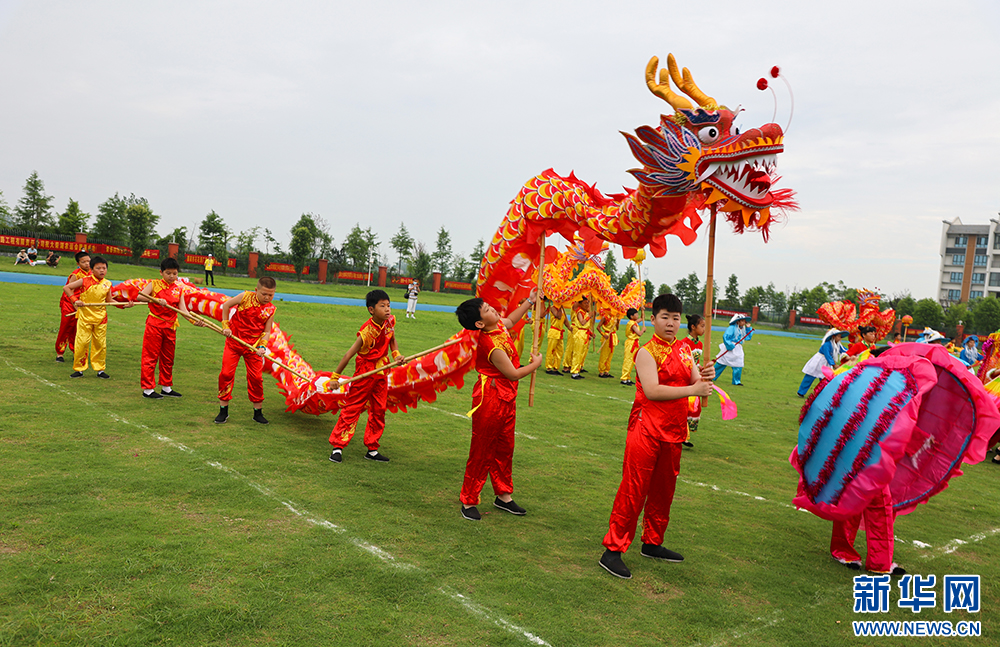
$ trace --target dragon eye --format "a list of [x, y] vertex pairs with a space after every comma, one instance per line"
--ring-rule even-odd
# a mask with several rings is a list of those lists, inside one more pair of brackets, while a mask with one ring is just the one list
[[714, 126], [709, 126], [702, 129], [698, 132], [698, 137], [701, 142], [707, 144], [715, 143], [719, 139], [720, 133], [718, 128]]

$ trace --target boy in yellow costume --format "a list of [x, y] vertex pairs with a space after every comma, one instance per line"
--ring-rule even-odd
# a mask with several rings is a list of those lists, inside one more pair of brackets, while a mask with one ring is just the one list
[[559, 369], [563, 362], [564, 348], [563, 340], [566, 320], [566, 315], [563, 307], [557, 307], [554, 303], [550, 303], [547, 308], [547, 312], [551, 317], [551, 323], [547, 333], [547, 350], [545, 368], [547, 374], [558, 375], [564, 374]]
[[[107, 307], [81, 307], [85, 303], [111, 303], [111, 283], [105, 278], [108, 268], [106, 260], [99, 256], [94, 256], [91, 262], [91, 274], [70, 282], [64, 286], [64, 292], [68, 298], [73, 299], [76, 309], [77, 329], [74, 347], [74, 358], [72, 378], [81, 378], [88, 365], [88, 358], [99, 378], [106, 379], [111, 377], [105, 372], [106, 361]], [[78, 297], [74, 297], [75, 290], [80, 290]]]
[[621, 385], [632, 386], [636, 384], [631, 378], [631, 374], [634, 367], [635, 358], [640, 346], [639, 340], [643, 332], [638, 323], [641, 317], [640, 312], [634, 308], [630, 308], [626, 314], [629, 322], [626, 328], [625, 354], [622, 365], [621, 380]]
[[590, 301], [584, 296], [578, 304], [571, 321], [572, 334], [568, 351], [572, 358], [571, 375], [572, 379], [584, 379], [581, 374], [587, 354], [587, 346], [592, 334], [590, 328], [591, 322]]
[[619, 340], [618, 335], [619, 324], [621, 316], [620, 312], [606, 311], [603, 316], [600, 326], [600, 330], [602, 342], [599, 359], [598, 370], [598, 377], [603, 378], [609, 378], [613, 377], [610, 371], [611, 362]]

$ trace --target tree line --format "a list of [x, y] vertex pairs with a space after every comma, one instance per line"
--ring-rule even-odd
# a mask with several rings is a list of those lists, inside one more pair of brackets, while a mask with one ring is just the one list
[[[20, 228], [38, 234], [72, 235], [83, 231], [92, 241], [128, 245], [136, 262], [147, 248], [165, 249], [170, 242], [178, 244], [181, 255], [190, 251], [216, 256], [224, 266], [229, 254], [245, 260], [253, 250], [262, 255], [261, 262], [291, 259], [299, 278], [305, 265], [321, 257], [329, 260], [329, 270], [373, 271], [382, 264], [390, 268], [392, 275], [414, 277], [426, 285], [433, 271], [440, 272], [445, 280], [474, 283], [487, 245], [481, 238], [467, 255], [453, 252], [450, 233], [442, 226], [438, 231], [433, 250], [411, 236], [403, 222], [388, 242], [394, 256], [383, 255], [378, 234], [357, 224], [345, 236], [342, 244], [337, 247], [328, 222], [318, 215], [305, 212], [291, 228], [289, 248], [284, 251], [270, 228], [256, 226], [237, 232], [230, 228], [221, 216], [212, 209], [193, 232], [182, 226], [159, 238], [155, 230], [160, 218], [144, 197], [113, 195], [99, 205], [95, 216], [83, 211], [77, 201], [70, 198], [64, 211], [58, 214], [36, 170], [26, 180], [20, 201], [11, 209], [0, 190], [0, 226]], [[773, 282], [741, 292], [736, 274], [730, 274], [723, 294], [715, 282], [713, 289], [717, 309], [751, 311], [756, 305], [766, 319], [779, 323], [787, 322], [789, 310], [795, 309], [801, 316], [813, 316], [822, 304], [831, 301], [852, 301], [859, 307], [856, 290], [839, 281], [786, 292], [776, 288]], [[882, 297], [881, 308], [894, 307], [898, 316], [913, 316], [912, 329], [933, 328], [953, 337], [960, 323], [966, 331], [991, 332], [1000, 329], [1000, 299], [985, 297], [945, 308], [931, 298], [916, 300], [908, 292]], [[706, 285], [694, 271], [671, 286], [664, 282], [655, 293], [652, 281], [644, 280], [647, 301], [661, 293], [675, 293], [690, 312], [702, 311], [706, 298]], [[624, 271], [618, 272], [615, 253], [607, 251], [603, 269], [619, 292], [637, 276], [635, 263], [628, 262]]]

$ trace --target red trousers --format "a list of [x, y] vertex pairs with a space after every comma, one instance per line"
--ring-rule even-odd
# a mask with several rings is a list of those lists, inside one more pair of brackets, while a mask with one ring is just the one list
[[218, 380], [219, 390], [219, 399], [226, 402], [231, 401], [236, 369], [242, 356], [246, 368], [248, 396], [252, 404], [262, 404], [264, 399], [262, 380], [263, 359], [257, 355], [255, 351], [238, 344], [227, 339], [224, 348], [222, 367]]
[[864, 519], [867, 547], [866, 569], [873, 572], [888, 573], [892, 570], [894, 542], [894, 513], [892, 509], [892, 497], [887, 485], [869, 504], [860, 514], [842, 521], [834, 521], [830, 546], [831, 555], [836, 559], [843, 562], [860, 562], [860, 556], [853, 546], [862, 518]]
[[664, 534], [669, 522], [670, 511], [680, 464], [681, 444], [654, 439], [641, 431], [639, 424], [631, 425], [627, 435], [623, 466], [623, 477], [614, 502], [609, 523], [609, 530], [602, 543], [610, 551], [626, 552], [635, 537], [639, 513], [643, 512], [643, 533], [640, 541], [647, 544], [662, 545]]
[[73, 352], [76, 334], [77, 324], [77, 320], [76, 316], [67, 317], [66, 314], [75, 313], [75, 309], [71, 305], [68, 309], [60, 303], [60, 312], [61, 316], [59, 328], [55, 345], [56, 355], [63, 355], [67, 347]]
[[481, 395], [474, 392], [472, 401], [482, 403], [472, 414], [472, 431], [469, 454], [460, 496], [461, 503], [465, 505], [479, 505], [480, 495], [488, 475], [492, 483], [494, 493], [498, 496], [513, 493], [512, 474], [512, 459], [515, 441], [516, 400], [506, 401], [499, 399], [494, 388], [490, 386], [491, 378], [476, 384], [484, 384]]
[[144, 331], [140, 372], [140, 384], [142, 389], [154, 389], [156, 385], [154, 378], [154, 371], [159, 361], [159, 385], [164, 386], [172, 386], [172, 372], [175, 354], [176, 340], [176, 331], [171, 328], [147, 325]]
[[346, 402], [341, 408], [338, 420], [331, 434], [329, 442], [336, 448], [344, 448], [354, 436], [357, 423], [362, 412], [367, 409], [368, 417], [364, 435], [364, 444], [371, 452], [380, 448], [380, 440], [385, 428], [385, 416], [387, 405], [387, 379], [384, 374], [377, 374], [350, 384]]

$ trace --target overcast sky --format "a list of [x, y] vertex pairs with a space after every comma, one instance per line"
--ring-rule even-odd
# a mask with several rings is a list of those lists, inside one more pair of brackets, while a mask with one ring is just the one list
[[[715, 274], [721, 286], [735, 272], [743, 289], [772, 281], [782, 290], [828, 282], [935, 297], [942, 219], [984, 224], [1000, 210], [1000, 71], [1000, 4], [993, 2], [638, 2], [254, 2], [0, 1], [0, 191], [13, 207], [30, 172], [37, 170], [60, 213], [72, 197], [89, 213], [115, 192], [145, 196], [161, 219], [161, 234], [178, 226], [194, 227], [213, 208], [235, 231], [265, 225], [287, 242], [289, 228], [304, 211], [326, 218], [338, 245], [355, 222], [377, 231], [389, 256], [388, 241], [403, 221], [413, 236], [432, 248], [441, 225], [451, 232], [454, 251], [468, 253], [480, 237], [489, 241], [523, 182], [546, 168], [577, 176], [609, 194], [636, 183], [625, 171], [637, 165], [619, 131], [655, 124], [669, 107], [646, 89], [643, 70], [650, 56], [674, 53], [709, 96], [744, 110], [737, 123], [744, 129], [770, 122], [776, 108], [770, 91], [758, 92], [755, 82], [778, 64], [795, 92], [795, 113], [778, 160], [781, 187], [796, 189], [801, 207], [767, 242], [719, 228]], [[704, 276], [707, 233], [689, 248], [669, 237], [666, 257], [648, 263], [651, 281], [672, 284], [692, 271]], [[777, 82], [777, 123], [786, 125], [791, 104], [787, 89]]]

